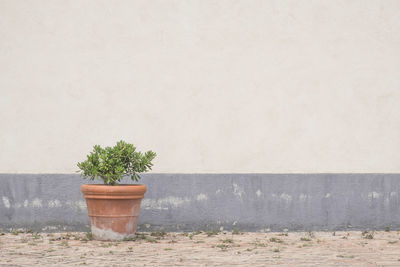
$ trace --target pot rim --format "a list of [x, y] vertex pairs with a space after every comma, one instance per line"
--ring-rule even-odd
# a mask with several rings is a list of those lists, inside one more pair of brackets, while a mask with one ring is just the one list
[[100, 184], [82, 184], [81, 189], [83, 194], [86, 199], [94, 199], [92, 198], [99, 199], [139, 199], [143, 198], [146, 191], [146, 186], [142, 184], [125, 184], [117, 186]]

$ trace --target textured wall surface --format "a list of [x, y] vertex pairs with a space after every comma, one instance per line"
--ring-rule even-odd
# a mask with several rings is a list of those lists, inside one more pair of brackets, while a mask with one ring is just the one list
[[357, 0], [313, 1], [304, 2], [295, 0], [265, 1], [230, 0], [160, 1], [47, 0], [31, 1], [0, 0], [0, 173], [74, 173], [76, 161], [82, 160], [94, 144], [110, 145], [120, 139], [135, 143], [142, 149], [152, 149], [159, 154], [153, 171], [159, 173], [283, 173], [370, 172], [379, 173], [400, 173], [400, 48], [400, 1]]
[[[152, 174], [143, 176], [142, 182], [147, 185], [148, 190], [142, 202], [139, 218], [140, 231], [146, 231], [164, 229], [173, 231], [222, 229], [231, 230], [236, 228], [245, 231], [309, 230], [380, 229], [387, 227], [400, 230], [400, 175], [388, 174]], [[79, 230], [88, 230], [88, 220], [85, 202], [81, 195], [80, 188], [83, 179], [76, 175], [49, 174], [41, 175], [20, 174], [16, 175], [0, 174], [0, 229], [7, 231], [20, 227], [42, 231]]]

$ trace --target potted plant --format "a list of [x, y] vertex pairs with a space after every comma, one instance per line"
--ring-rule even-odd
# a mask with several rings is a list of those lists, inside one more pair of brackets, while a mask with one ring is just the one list
[[139, 184], [118, 184], [124, 176], [129, 176], [132, 180], [137, 182], [140, 178], [139, 173], [146, 172], [153, 166], [152, 161], [155, 157], [156, 153], [148, 151], [144, 153], [138, 152], [133, 144], [129, 144], [123, 141], [119, 141], [114, 147], [107, 147], [103, 148], [99, 145], [95, 145], [92, 152], [88, 155], [86, 160], [77, 164], [80, 173], [83, 177], [91, 180], [98, 179], [102, 180], [104, 184], [84, 184], [80, 187], [86, 200], [88, 212], [91, 223], [91, 230], [94, 238], [98, 240], [120, 240], [134, 236], [137, 224], [141, 201], [146, 191], [146, 186]]

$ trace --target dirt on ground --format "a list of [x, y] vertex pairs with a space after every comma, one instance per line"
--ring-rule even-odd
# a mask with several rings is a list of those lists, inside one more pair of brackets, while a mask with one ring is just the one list
[[400, 231], [389, 231], [313, 232], [253, 233], [205, 231], [189, 233], [167, 233], [163, 232], [143, 233], [138, 233], [135, 238], [118, 242], [100, 241], [92, 240], [91, 233], [33, 233], [15, 231], [11, 233], [0, 233], [0, 266], [55, 266], [66, 265], [70, 266], [79, 265], [106, 266], [267, 266], [272, 265], [295, 266], [400, 266]]

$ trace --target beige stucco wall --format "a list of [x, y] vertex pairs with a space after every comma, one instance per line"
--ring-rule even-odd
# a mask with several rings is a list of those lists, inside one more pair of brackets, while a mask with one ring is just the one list
[[148, 1], [28, 1], [0, 0], [0, 172], [44, 172], [73, 173], [76, 162], [82, 160], [94, 144], [109, 145], [120, 139], [135, 143], [141, 150], [152, 149], [158, 153], [154, 172], [400, 172], [400, 1], [345, 0], [341, 1]]

